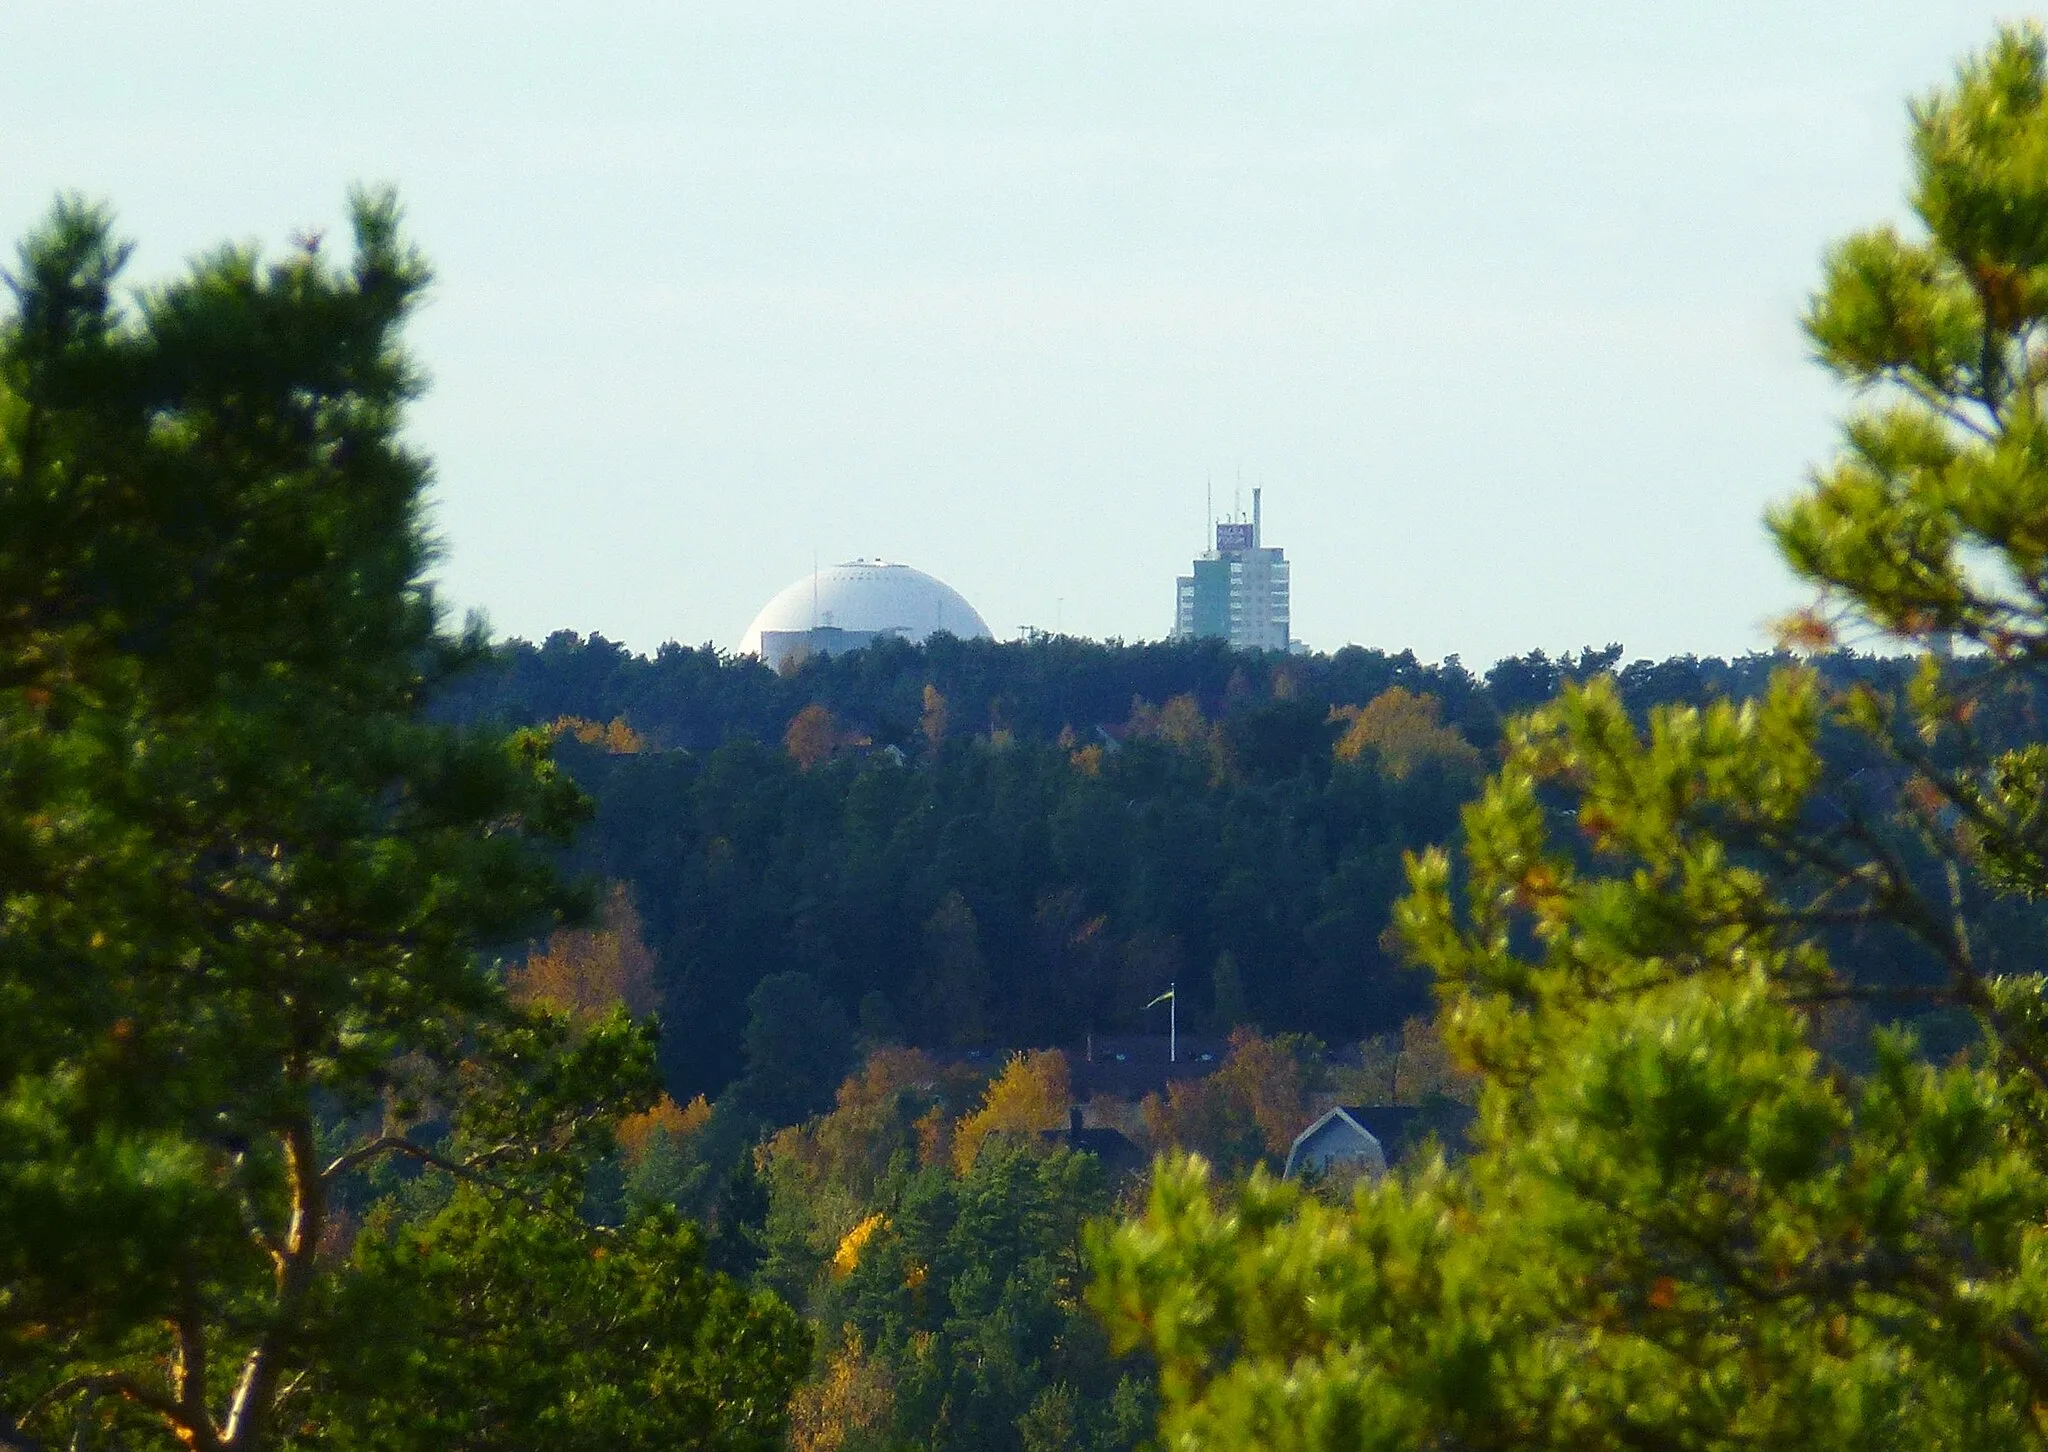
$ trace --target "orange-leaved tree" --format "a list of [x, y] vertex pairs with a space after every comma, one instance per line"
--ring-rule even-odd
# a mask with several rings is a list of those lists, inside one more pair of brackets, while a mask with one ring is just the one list
[[562, 1011], [581, 1023], [593, 1021], [621, 1005], [636, 1017], [646, 1017], [657, 1005], [656, 963], [642, 936], [642, 922], [626, 884], [616, 883], [607, 891], [599, 925], [588, 929], [560, 929], [552, 935], [546, 947], [509, 972], [507, 982], [514, 1001], [527, 1005], [545, 1005]]

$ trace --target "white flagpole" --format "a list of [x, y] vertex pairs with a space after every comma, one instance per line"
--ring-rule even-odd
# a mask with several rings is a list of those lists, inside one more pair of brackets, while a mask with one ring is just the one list
[[1168, 990], [1144, 1006], [1148, 1010], [1163, 1001], [1169, 1003], [1169, 1064], [1177, 1062], [1177, 999], [1176, 984], [1170, 981]]

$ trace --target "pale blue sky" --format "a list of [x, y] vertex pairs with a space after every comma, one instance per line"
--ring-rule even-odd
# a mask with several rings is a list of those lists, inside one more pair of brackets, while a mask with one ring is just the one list
[[436, 382], [416, 431], [438, 460], [445, 591], [510, 634], [594, 629], [635, 646], [737, 639], [758, 604], [821, 557], [890, 556], [947, 578], [1005, 635], [1022, 623], [1149, 639], [1170, 626], [1173, 579], [1200, 541], [1204, 479], [1266, 486], [1267, 536], [1294, 560], [1296, 633], [1320, 649], [1355, 642], [1484, 664], [1503, 654], [1622, 640], [1633, 655], [1746, 650], [1796, 597], [1758, 522], [1827, 448], [1840, 399], [1808, 362], [1794, 321], [1829, 238], [1899, 212], [1905, 98], [1937, 82], [2014, 7], [1938, 0], [1498, 3], [898, 3], [256, 4], [0, 0], [0, 231], [16, 237], [63, 187], [115, 202], [146, 278], [222, 237], [266, 241], [337, 220], [351, 180], [396, 182], [441, 279], [414, 339]]

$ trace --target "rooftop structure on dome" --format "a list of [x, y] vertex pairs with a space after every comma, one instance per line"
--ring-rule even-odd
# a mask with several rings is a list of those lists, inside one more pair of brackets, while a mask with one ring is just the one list
[[930, 575], [908, 566], [875, 559], [859, 559], [812, 572], [783, 589], [762, 608], [739, 643], [739, 653], [757, 655], [774, 670], [813, 655], [830, 655], [866, 646], [881, 638], [900, 638], [917, 644], [942, 631], [963, 638], [990, 638], [992, 633], [978, 613], [959, 593]]

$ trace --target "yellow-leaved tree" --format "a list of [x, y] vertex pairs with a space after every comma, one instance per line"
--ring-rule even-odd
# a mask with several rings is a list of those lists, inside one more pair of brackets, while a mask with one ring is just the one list
[[923, 689], [920, 727], [930, 751], [935, 754], [941, 749], [946, 736], [949, 723], [949, 709], [945, 698], [934, 685], [927, 683]]
[[1332, 718], [1349, 721], [1334, 749], [1338, 761], [1357, 761], [1369, 750], [1375, 752], [1382, 772], [1397, 779], [1404, 779], [1426, 763], [1437, 763], [1450, 772], [1477, 778], [1483, 765], [1480, 754], [1455, 727], [1442, 723], [1440, 703], [1434, 695], [1414, 693], [1394, 685], [1363, 707], [1339, 707]]
[[1055, 1050], [1014, 1053], [988, 1088], [979, 1107], [961, 1119], [952, 1132], [952, 1154], [957, 1173], [969, 1173], [986, 1140], [993, 1134], [1028, 1136], [1059, 1128], [1066, 1122], [1071, 1096], [1069, 1066], [1064, 1053]]

